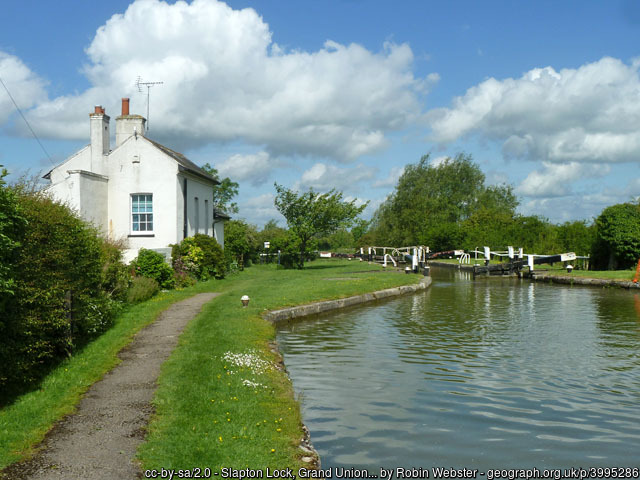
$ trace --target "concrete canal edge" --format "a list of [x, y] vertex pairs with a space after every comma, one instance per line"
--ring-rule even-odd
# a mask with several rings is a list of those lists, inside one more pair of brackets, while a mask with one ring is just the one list
[[424, 290], [431, 285], [432, 280], [431, 277], [423, 277], [418, 284], [402, 286], [359, 295], [349, 297], [335, 300], [322, 301], [304, 305], [274, 310], [263, 313], [263, 318], [275, 324], [306, 316], [317, 314], [360, 304], [395, 296], [416, 292], [420, 290]]
[[631, 281], [605, 279], [571, 276], [567, 275], [534, 274], [529, 277], [532, 281], [574, 285], [584, 285], [602, 287], [616, 287], [628, 289], [640, 289], [640, 283], [634, 283]]

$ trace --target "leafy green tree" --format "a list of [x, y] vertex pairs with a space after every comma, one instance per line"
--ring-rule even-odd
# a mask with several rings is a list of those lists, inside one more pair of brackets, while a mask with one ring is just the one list
[[286, 219], [290, 232], [296, 236], [299, 241], [299, 256], [296, 266], [301, 269], [310, 243], [314, 239], [334, 232], [341, 228], [349, 228], [367, 205], [356, 206], [356, 199], [349, 202], [342, 200], [342, 193], [332, 190], [324, 194], [316, 192], [312, 189], [303, 193], [296, 192], [275, 183], [276, 193], [275, 205], [278, 210]]
[[225, 245], [224, 250], [228, 263], [235, 261], [241, 269], [256, 257], [259, 247], [256, 227], [241, 220], [231, 220], [225, 223]]
[[579, 255], [588, 255], [591, 253], [595, 239], [595, 225], [589, 225], [584, 219], [579, 221], [566, 222], [558, 226], [558, 239], [561, 245], [561, 250], [564, 252], [572, 251]]
[[435, 165], [431, 163], [429, 155], [423, 156], [418, 163], [407, 166], [394, 191], [374, 214], [373, 227], [377, 241], [392, 246], [422, 244], [430, 246], [432, 250], [447, 250], [460, 247], [465, 241], [466, 232], [463, 223], [478, 214], [484, 220], [498, 214], [501, 218], [498, 223], [504, 223], [504, 217], [514, 216], [518, 202], [510, 185], [485, 186], [485, 176], [469, 155], [459, 154], [454, 158], [447, 158]]
[[623, 269], [631, 267], [640, 259], [640, 206], [632, 203], [622, 203], [605, 208], [595, 222], [596, 233], [593, 255], [594, 264], [599, 268], [618, 269]]
[[213, 187], [213, 207], [218, 210], [226, 214], [237, 213], [238, 211], [238, 205], [232, 199], [238, 194], [239, 184], [233, 181], [228, 177], [220, 179], [218, 173], [217, 169], [212, 166], [208, 163], [207, 163], [201, 167], [203, 170], [219, 180], [220, 184]]

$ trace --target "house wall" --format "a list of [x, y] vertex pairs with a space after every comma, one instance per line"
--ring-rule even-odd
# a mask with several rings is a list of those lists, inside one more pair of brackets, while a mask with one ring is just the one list
[[[212, 235], [213, 213], [211, 207], [213, 200], [213, 193], [211, 184], [205, 183], [196, 176], [183, 172], [179, 177], [187, 179], [187, 236], [192, 236], [198, 233]], [[206, 217], [205, 201], [207, 201], [209, 208], [209, 218]], [[182, 235], [183, 229], [183, 225], [180, 234]], [[198, 206], [196, 208], [196, 198]], [[185, 205], [181, 201], [181, 206]]]
[[[109, 174], [108, 229], [110, 237], [116, 239], [126, 238], [130, 252], [124, 252], [127, 261], [136, 255], [138, 248], [159, 249], [179, 241], [180, 236], [176, 229], [176, 220], [178, 209], [176, 187], [177, 165], [175, 161], [163, 153], [141, 136], [131, 137], [109, 155]], [[133, 232], [131, 222], [131, 195], [137, 193], [153, 195], [153, 232]]]
[[94, 224], [102, 234], [107, 234], [108, 214], [108, 178], [103, 176], [84, 171], [71, 171], [71, 177], [76, 185], [77, 190], [76, 197], [80, 199], [79, 206], [79, 211], [82, 218]]
[[220, 220], [214, 224], [214, 236], [218, 243], [224, 248], [224, 221]]

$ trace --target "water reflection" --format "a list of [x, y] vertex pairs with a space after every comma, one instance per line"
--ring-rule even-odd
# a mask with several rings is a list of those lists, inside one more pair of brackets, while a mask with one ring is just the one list
[[296, 390], [302, 393], [304, 417], [325, 466], [351, 466], [369, 468], [451, 466], [485, 468], [564, 467], [583, 465], [630, 466], [640, 448], [640, 423], [635, 412], [640, 398], [640, 358], [637, 353], [639, 334], [634, 295], [628, 292], [530, 283], [519, 279], [470, 279], [451, 270], [433, 270], [434, 284], [427, 292], [292, 324], [279, 331], [278, 338]]

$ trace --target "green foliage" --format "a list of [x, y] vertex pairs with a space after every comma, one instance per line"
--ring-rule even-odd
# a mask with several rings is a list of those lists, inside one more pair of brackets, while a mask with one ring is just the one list
[[106, 292], [112, 299], [119, 301], [126, 301], [128, 291], [132, 282], [130, 267], [123, 263], [122, 254], [122, 246], [112, 242], [104, 240], [102, 244], [103, 270], [102, 290]]
[[[464, 243], [488, 243], [483, 230], [476, 227], [496, 215], [508, 218], [514, 216], [518, 201], [509, 185], [493, 186], [484, 186], [485, 176], [469, 155], [460, 154], [453, 158], [448, 158], [436, 165], [431, 164], [429, 155], [423, 156], [417, 164], [407, 166], [394, 191], [374, 214], [373, 225], [376, 241], [380, 244], [396, 246], [418, 244], [429, 245], [434, 251], [458, 248]], [[474, 229], [470, 238], [466, 238], [467, 229]], [[504, 222], [506, 218], [501, 218], [498, 223]]]
[[605, 208], [595, 222], [596, 231], [593, 252], [593, 263], [595, 268], [622, 269], [633, 267], [640, 258], [640, 206], [632, 203], [622, 203]]
[[4, 178], [7, 174], [7, 170], [0, 166], [0, 325], [6, 316], [4, 308], [10, 297], [13, 296], [15, 283], [13, 270], [16, 262], [24, 227], [26, 223], [14, 192], [5, 185]]
[[318, 239], [318, 248], [321, 250], [325, 250], [336, 251], [340, 249], [353, 249], [355, 245], [353, 234], [348, 230], [343, 228], [327, 236]]
[[5, 303], [0, 328], [0, 336], [3, 340], [0, 349], [0, 391], [14, 391], [28, 387], [54, 365], [92, 337], [106, 330], [111, 325], [115, 304], [103, 289], [105, 281], [102, 244], [94, 229], [86, 224], [65, 206], [52, 200], [45, 194], [32, 192], [19, 186], [13, 188], [11, 195], [18, 203], [25, 221], [22, 227], [21, 243], [16, 249], [13, 259], [13, 296]]
[[131, 263], [136, 276], [140, 276], [150, 278], [156, 281], [161, 288], [166, 289], [174, 288], [175, 282], [173, 274], [173, 270], [165, 261], [165, 257], [161, 254], [152, 250], [141, 248], [136, 259]]
[[214, 238], [203, 234], [197, 234], [183, 240], [180, 244], [174, 245], [172, 249], [172, 259], [174, 267], [180, 272], [185, 272], [190, 275], [199, 280], [206, 280], [212, 278], [224, 278], [226, 271], [226, 264], [223, 250]]
[[220, 182], [220, 184], [213, 187], [213, 204], [214, 208], [226, 214], [237, 213], [238, 211], [238, 205], [231, 200], [238, 194], [239, 183], [229, 180], [231, 179], [227, 177], [220, 180], [218, 174], [218, 171], [208, 163], [207, 163], [201, 167], [206, 172], [216, 178], [218, 178]]
[[300, 194], [275, 183], [277, 193], [275, 201], [276, 208], [285, 217], [290, 231], [299, 241], [299, 256], [296, 267], [302, 269], [308, 246], [312, 239], [331, 234], [341, 228], [348, 228], [353, 224], [360, 213], [365, 209], [367, 204], [356, 206], [356, 199], [349, 202], [342, 200], [342, 193], [332, 190], [323, 194], [316, 192], [312, 189]]
[[224, 243], [225, 243], [224, 251], [228, 265], [235, 261], [241, 269], [251, 261], [255, 261], [260, 247], [256, 228], [241, 220], [230, 220], [225, 223]]
[[138, 277], [134, 277], [130, 287], [126, 294], [127, 303], [133, 304], [148, 300], [149, 299], [159, 292], [160, 287], [157, 281], [152, 278], [140, 276]]

